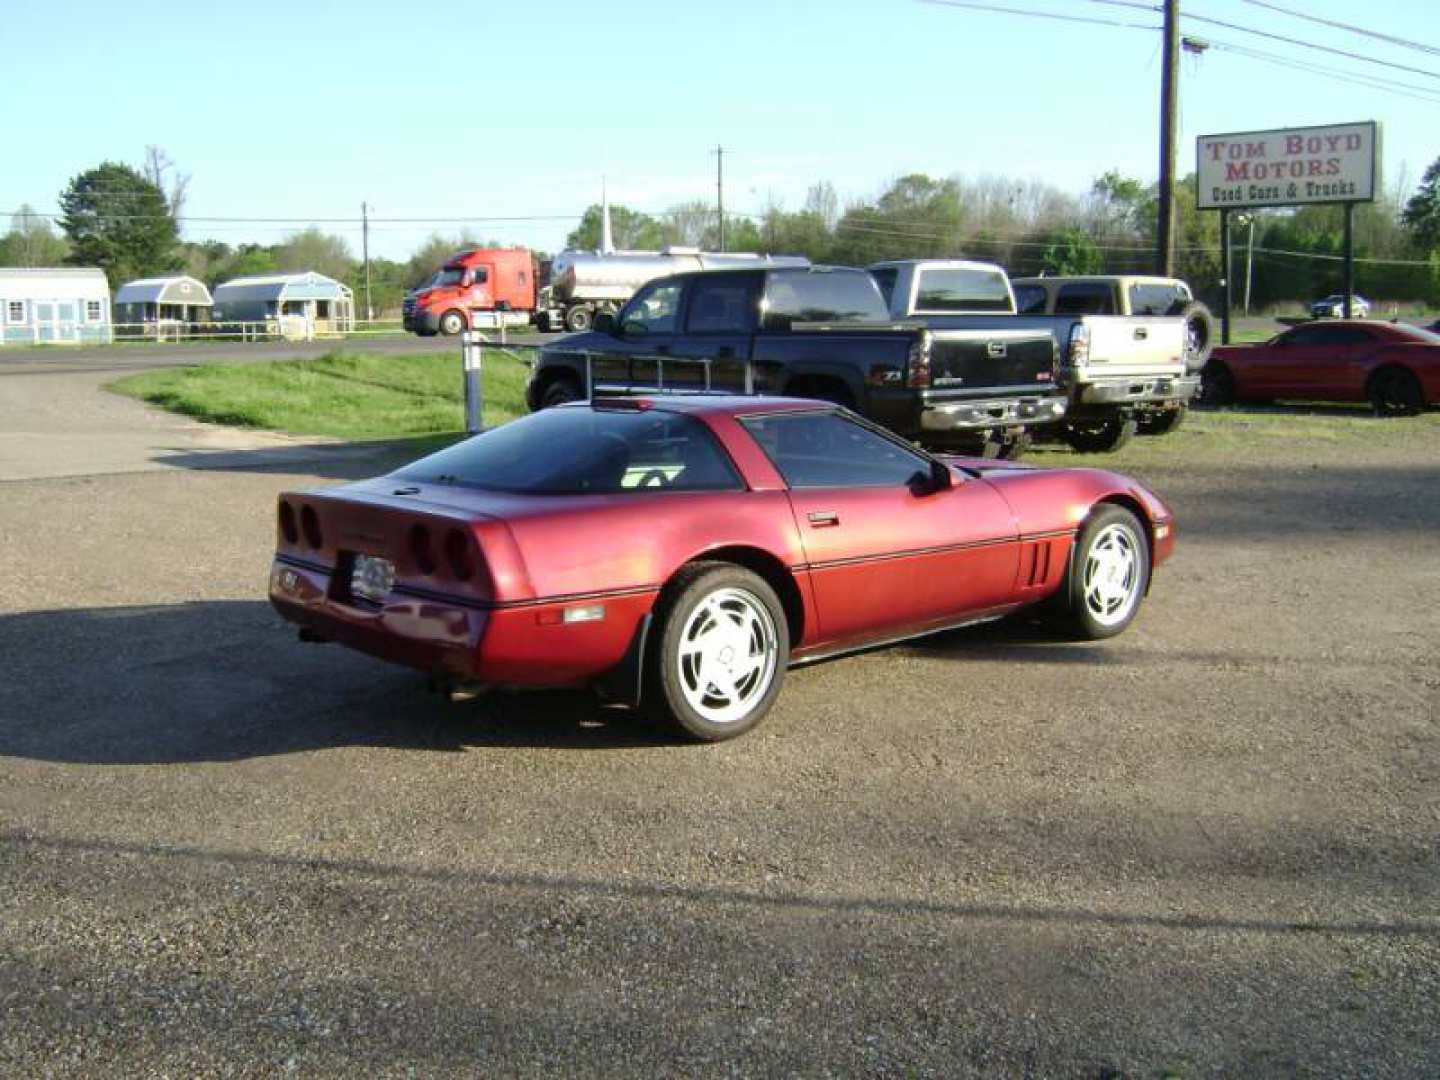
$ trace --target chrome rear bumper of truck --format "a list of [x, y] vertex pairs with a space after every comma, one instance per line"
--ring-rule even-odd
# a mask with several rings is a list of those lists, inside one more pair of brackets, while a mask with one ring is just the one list
[[1089, 378], [1075, 385], [1076, 401], [1082, 404], [1115, 404], [1145, 402], [1187, 402], [1199, 392], [1200, 380], [1199, 375], [1173, 376], [1142, 375], [1138, 376], [1108, 376]]
[[926, 403], [920, 417], [921, 430], [929, 432], [979, 431], [1001, 426], [1030, 425], [1054, 422], [1063, 418], [1067, 407], [1066, 399], [1060, 396], [1049, 395], [1036, 397], [984, 399], [939, 403]]

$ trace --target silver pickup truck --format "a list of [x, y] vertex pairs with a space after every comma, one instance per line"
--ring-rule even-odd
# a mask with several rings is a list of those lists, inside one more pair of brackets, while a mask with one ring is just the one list
[[[1198, 392], [1199, 379], [1190, 356], [1192, 343], [1184, 318], [1169, 316], [1124, 316], [1087, 314], [1066, 310], [1058, 287], [1052, 297], [1047, 283], [1061, 279], [1023, 279], [1012, 284], [1001, 267], [983, 261], [926, 259], [885, 262], [868, 267], [886, 299], [892, 317], [922, 321], [934, 329], [1046, 329], [1055, 340], [1060, 358], [1058, 377], [1068, 392], [1069, 406], [1063, 421], [1035, 431], [1038, 437], [1056, 437], [1082, 452], [1115, 451], [1135, 434], [1159, 435], [1174, 430], [1184, 418], [1190, 400]], [[1034, 314], [1017, 314], [1016, 289], [1024, 289]], [[1037, 286], [1046, 295], [1036, 307], [1032, 293]]]

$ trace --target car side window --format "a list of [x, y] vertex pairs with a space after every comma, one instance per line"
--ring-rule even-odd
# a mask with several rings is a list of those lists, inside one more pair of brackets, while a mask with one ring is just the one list
[[1076, 314], [1111, 315], [1115, 313], [1114, 291], [1110, 285], [1102, 283], [1080, 283], [1064, 286], [1059, 290], [1055, 305], [1055, 314]]
[[622, 328], [630, 332], [654, 333], [673, 333], [676, 328], [676, 318], [683, 286], [679, 281], [654, 285], [637, 294], [626, 307], [623, 314]]
[[1026, 315], [1035, 314], [1045, 314], [1046, 291], [1042, 286], [1032, 285], [1014, 286], [1014, 291], [1017, 313]]
[[791, 488], [870, 487], [903, 486], [928, 473], [931, 466], [926, 458], [836, 412], [764, 414], [741, 420]]
[[687, 331], [693, 333], [747, 333], [753, 329], [757, 302], [754, 276], [715, 275], [696, 279], [692, 284], [686, 324]]

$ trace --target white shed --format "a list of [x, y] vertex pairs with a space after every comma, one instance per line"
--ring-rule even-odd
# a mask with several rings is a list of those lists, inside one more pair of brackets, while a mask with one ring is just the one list
[[0, 268], [0, 345], [51, 343], [109, 343], [112, 339], [109, 285], [104, 271], [94, 268]]
[[213, 293], [215, 322], [234, 323], [266, 323], [268, 329], [277, 330], [286, 337], [297, 338], [354, 329], [354, 306], [352, 290], [342, 283], [316, 271], [240, 278], [217, 285]]

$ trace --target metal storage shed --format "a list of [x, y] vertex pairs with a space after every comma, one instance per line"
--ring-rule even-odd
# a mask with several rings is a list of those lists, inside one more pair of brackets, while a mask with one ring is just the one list
[[240, 278], [218, 285], [213, 292], [213, 317], [216, 322], [233, 323], [266, 323], [268, 331], [281, 333], [284, 337], [305, 338], [315, 334], [349, 330], [355, 325], [352, 289], [316, 271]]
[[202, 282], [186, 274], [135, 280], [120, 286], [114, 296], [114, 316], [116, 324], [163, 323], [191, 324], [208, 321], [212, 304], [210, 292]]
[[104, 271], [94, 268], [2, 268], [0, 272], [0, 344], [65, 343], [109, 343], [112, 339], [109, 286]]

